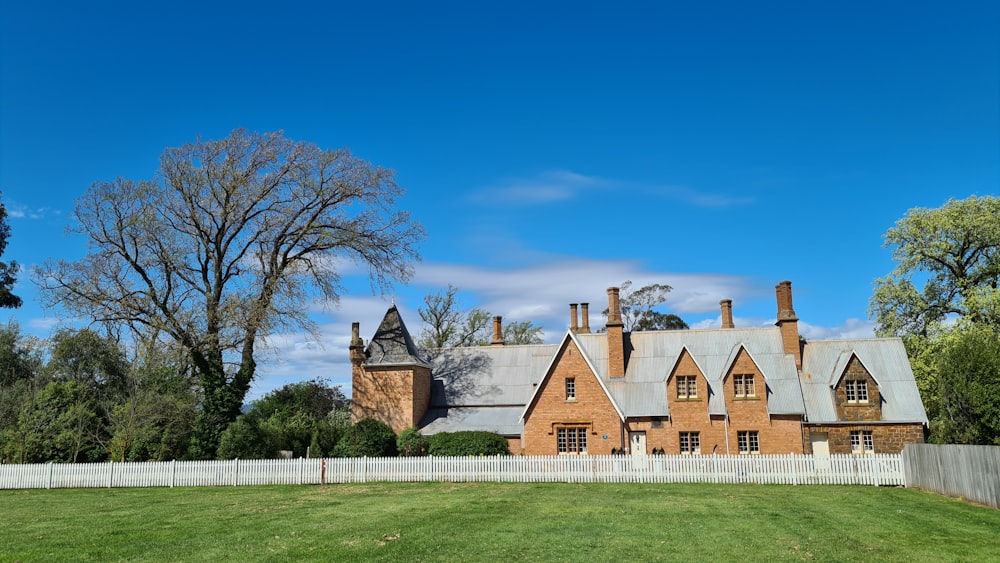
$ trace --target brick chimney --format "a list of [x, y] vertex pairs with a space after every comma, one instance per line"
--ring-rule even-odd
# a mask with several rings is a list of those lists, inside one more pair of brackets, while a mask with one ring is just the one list
[[732, 299], [724, 299], [720, 301], [721, 311], [721, 321], [723, 329], [730, 329], [735, 328], [732, 311]]
[[610, 378], [622, 378], [625, 374], [625, 346], [623, 324], [621, 316], [619, 287], [609, 287], [607, 291], [609, 303], [607, 325], [606, 323], [608, 342], [608, 372]]
[[360, 322], [352, 322], [352, 336], [349, 347], [349, 355], [352, 366], [360, 367], [365, 359], [364, 346], [363, 340], [360, 337]]
[[577, 303], [570, 303], [570, 331], [573, 333], [579, 333], [578, 318]]
[[783, 281], [776, 285], [777, 317], [776, 325], [780, 330], [785, 353], [793, 355], [797, 369], [801, 370], [802, 365], [801, 350], [798, 328], [798, 319], [793, 307], [791, 281]]
[[493, 320], [494, 330], [494, 334], [493, 338], [491, 342], [491, 346], [504, 346], [505, 342], [503, 337], [502, 322], [502, 316], [494, 316]]
[[588, 334], [590, 333], [589, 320], [589, 303], [581, 303], [581, 314], [582, 326], [580, 330], [581, 333]]

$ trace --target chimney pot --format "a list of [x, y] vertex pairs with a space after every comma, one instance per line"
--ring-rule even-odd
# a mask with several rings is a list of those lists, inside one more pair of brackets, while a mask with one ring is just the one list
[[581, 309], [582, 325], [581, 332], [586, 334], [590, 334], [589, 319], [589, 303], [581, 303]]
[[577, 303], [570, 303], [570, 331], [574, 333], [578, 333], [578, 322]]

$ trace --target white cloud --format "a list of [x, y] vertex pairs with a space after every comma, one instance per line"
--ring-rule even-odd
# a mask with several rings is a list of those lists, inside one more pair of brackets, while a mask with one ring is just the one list
[[872, 321], [853, 318], [849, 318], [841, 325], [834, 327], [826, 327], [813, 325], [799, 320], [799, 333], [808, 340], [813, 339], [819, 340], [824, 339], [874, 338], [875, 323]]
[[515, 206], [539, 205], [574, 199], [584, 193], [605, 190], [627, 190], [640, 191], [652, 196], [664, 197], [699, 207], [724, 207], [754, 203], [754, 198], [743, 196], [731, 196], [703, 191], [684, 185], [660, 185], [589, 176], [566, 170], [550, 170], [539, 174], [535, 177], [507, 179], [493, 186], [473, 192], [469, 197], [473, 202], [494, 205], [498, 203]]
[[544, 172], [533, 178], [506, 179], [494, 186], [479, 190], [469, 196], [473, 202], [494, 204], [498, 201], [517, 206], [542, 204], [573, 199], [583, 190], [598, 188], [609, 185], [605, 180], [564, 170], [553, 170]]

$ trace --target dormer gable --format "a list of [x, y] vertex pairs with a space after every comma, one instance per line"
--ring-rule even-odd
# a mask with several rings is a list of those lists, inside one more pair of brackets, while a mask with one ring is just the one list
[[687, 346], [683, 346], [666, 378], [667, 393], [668, 403], [673, 402], [703, 401], [707, 402], [712, 392], [704, 370]]
[[766, 409], [767, 398], [769, 390], [764, 372], [760, 367], [760, 363], [756, 361], [744, 343], [740, 342], [733, 346], [725, 364], [722, 379], [723, 395], [728, 409], [731, 413], [733, 404], [747, 401], [762, 402]]
[[832, 375], [830, 388], [834, 399], [838, 419], [844, 421], [877, 421], [882, 420], [882, 400], [881, 387], [873, 373], [867, 367], [855, 350], [843, 352], [839, 357]]

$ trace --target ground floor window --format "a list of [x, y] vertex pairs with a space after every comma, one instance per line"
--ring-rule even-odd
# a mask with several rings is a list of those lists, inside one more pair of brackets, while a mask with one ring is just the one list
[[874, 444], [872, 431], [850, 431], [851, 451], [856, 454], [867, 453], [874, 453]]
[[740, 454], [754, 454], [760, 452], [759, 437], [757, 431], [739, 431], [737, 436], [738, 440], [738, 449]]
[[583, 427], [561, 427], [557, 429], [557, 445], [559, 454], [585, 454], [587, 451], [587, 428]]
[[699, 432], [680, 432], [680, 454], [700, 454], [700, 436]]

